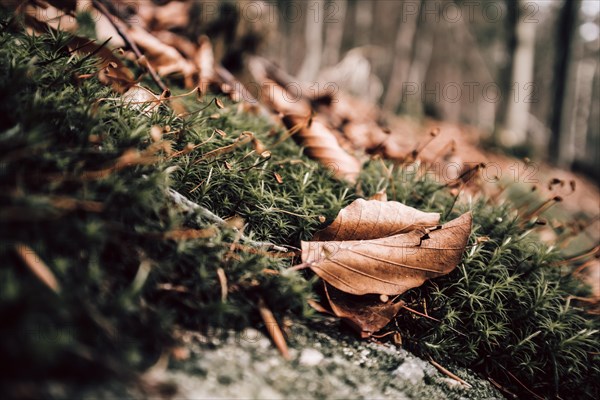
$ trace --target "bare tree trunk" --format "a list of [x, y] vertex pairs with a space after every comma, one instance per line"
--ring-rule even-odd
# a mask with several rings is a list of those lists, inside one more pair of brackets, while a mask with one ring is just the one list
[[433, 52], [434, 42], [437, 30], [437, 25], [435, 21], [428, 22], [427, 18], [424, 13], [426, 8], [422, 6], [419, 13], [417, 30], [414, 37], [412, 57], [407, 79], [402, 86], [402, 100], [401, 109], [406, 112], [415, 116], [419, 117], [424, 114], [424, 105], [422, 101], [425, 78], [430, 64]]
[[321, 62], [323, 50], [323, 33], [324, 11], [324, 0], [317, 0], [309, 2], [306, 18], [305, 39], [306, 53], [304, 60], [297, 76], [299, 80], [306, 82], [314, 81], [321, 67]]
[[585, 159], [587, 144], [588, 126], [592, 110], [594, 86], [594, 77], [598, 68], [598, 61], [593, 56], [578, 62], [575, 83], [575, 94], [573, 115], [569, 138], [564, 156], [558, 161], [561, 163], [572, 165], [577, 156], [577, 148], [584, 153], [579, 155], [581, 159]]
[[567, 161], [566, 156], [562, 148], [561, 137], [564, 132], [564, 128], [570, 124], [565, 119], [570, 113], [566, 106], [567, 102], [567, 95], [569, 71], [573, 42], [578, 13], [580, 8], [580, 0], [565, 0], [562, 8], [557, 31], [559, 32], [557, 44], [555, 71], [554, 75], [555, 79], [555, 86], [553, 110], [551, 121], [551, 134], [549, 148], [549, 153], [551, 160], [557, 160], [559, 164], [565, 164]]
[[371, 30], [373, 23], [373, 13], [374, 1], [368, 0], [359, 1], [358, 0], [355, 5], [355, 24], [356, 30], [354, 47], [370, 44], [371, 42]]
[[330, 66], [336, 64], [340, 59], [345, 23], [347, 7], [347, 0], [330, 0], [325, 8], [324, 21], [327, 24], [325, 32], [325, 44], [323, 58], [323, 66]]
[[[509, 147], [524, 145], [527, 141], [527, 126], [529, 118], [529, 100], [524, 90], [528, 85], [533, 83], [536, 23], [528, 20], [525, 18], [520, 18], [517, 24], [516, 32], [517, 44], [513, 60], [512, 75], [515, 91], [510, 93], [503, 93], [505, 99], [508, 103], [504, 128], [501, 132], [500, 140], [503, 145]], [[519, 0], [519, 6], [524, 6], [524, 0]]]
[[[402, 89], [403, 83], [407, 81], [410, 67], [412, 46], [414, 42], [419, 16], [419, 10], [421, 7], [421, 0], [417, 2], [404, 3], [402, 6], [401, 19], [399, 24], [395, 41], [395, 46], [393, 64], [385, 98], [383, 104], [384, 109], [393, 112], [397, 111], [402, 98]], [[406, 9], [410, 6], [410, 10]]]
[[506, 0], [505, 3], [507, 10], [507, 15], [504, 21], [505, 23], [506, 35], [504, 64], [499, 68], [498, 77], [498, 85], [501, 91], [504, 96], [496, 111], [494, 136], [493, 138], [495, 142], [499, 141], [498, 133], [504, 126], [506, 119], [509, 102], [512, 101], [512, 96], [508, 96], [512, 89], [512, 80], [513, 82], [512, 72], [515, 53], [517, 45], [517, 27], [519, 16], [519, 7], [518, 2], [511, 0]]

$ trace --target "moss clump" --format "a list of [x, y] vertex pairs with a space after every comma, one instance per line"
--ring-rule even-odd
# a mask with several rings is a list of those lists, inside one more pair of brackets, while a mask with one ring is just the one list
[[[528, 389], [542, 396], [569, 398], [596, 398], [600, 395], [599, 320], [571, 303], [568, 296], [585, 296], [588, 290], [557, 263], [561, 258], [559, 252], [539, 242], [534, 233], [535, 225], [520, 219], [510, 203], [499, 206], [480, 199], [473, 204], [454, 207], [454, 200], [445, 188], [432, 181], [415, 180], [415, 174], [402, 170], [390, 178], [393, 184], [380, 178], [378, 185], [387, 184], [389, 198], [420, 208], [441, 213], [448, 220], [456, 217], [468, 208], [473, 212], [473, 228], [467, 251], [457, 269], [450, 274], [406, 293], [403, 297], [411, 307], [442, 322], [409, 313], [400, 313], [395, 322], [402, 335], [404, 344], [421, 355], [461, 362], [492, 377], [513, 391], [527, 397], [531, 396]], [[364, 170], [369, 179], [383, 175], [375, 162]], [[367, 186], [367, 194], [374, 193], [379, 187]], [[485, 237], [484, 241], [476, 240]]]
[[[283, 238], [300, 237], [319, 223], [317, 217], [294, 204], [298, 197], [285, 198], [284, 194], [298, 191], [297, 181], [287, 176], [275, 195], [276, 180], [269, 176], [266, 164], [242, 173], [242, 169], [253, 166], [258, 157], [241, 148], [233, 154], [232, 171], [224, 169], [220, 159], [194, 164], [195, 159], [218, 147], [231, 143], [236, 132], [251, 129], [264, 136], [271, 128], [259, 118], [239, 116], [232, 105], [216, 121], [207, 117], [218, 110], [213, 106], [188, 118], [178, 118], [168, 107], [161, 107], [150, 117], [118, 101], [97, 101], [115, 96], [95, 79], [81, 79], [77, 76], [96, 72], [93, 59], [86, 60], [67, 52], [67, 34], [30, 36], [4, 15], [0, 44], [0, 92], [4, 93], [0, 106], [0, 165], [1, 243], [0, 316], [3, 322], [1, 346], [4, 356], [3, 375], [23, 379], [57, 375], [98, 377], [101, 372], [131, 376], [131, 371], [149, 366], [172, 344], [171, 334], [175, 326], [204, 330], [210, 327], [235, 328], [261, 324], [256, 305], [261, 296], [277, 316], [307, 314], [306, 297], [310, 295], [310, 284], [298, 274], [284, 270], [291, 264], [291, 257], [277, 258], [246, 246], [232, 247], [239, 242], [238, 231], [223, 224], [216, 226], [196, 212], [183, 212], [166, 193], [174, 187], [185, 192], [203, 178], [206, 183], [195, 192], [196, 199], [223, 217], [240, 215], [258, 226], [255, 236], [285, 244], [292, 242]], [[322, 201], [322, 209], [340, 201], [336, 196], [336, 184], [328, 177], [315, 178], [317, 165], [301, 157], [302, 164], [279, 169], [283, 177], [288, 173], [307, 176], [304, 187], [313, 192], [311, 207]], [[152, 150], [151, 126], [171, 127], [173, 151], [183, 150], [187, 144], [206, 141], [216, 127], [231, 132], [228, 138], [210, 141], [189, 156], [173, 157], [161, 150]], [[55, 275], [62, 289], [58, 295], [42, 284], [17, 255], [16, 248], [22, 245], [30, 247]], [[192, 240], [173, 239], [183, 229], [196, 229], [203, 237]], [[130, 166], [122, 166], [122, 159], [135, 153], [153, 157], [150, 164], [133, 155]], [[273, 159], [273, 163], [293, 156], [290, 145]], [[221, 268], [227, 281], [227, 298], [223, 300], [224, 287], [217, 273]], [[314, 196], [318, 185], [322, 188], [323, 196]], [[259, 223], [259, 211], [266, 217]], [[234, 203], [235, 196], [244, 201]]]
[[[172, 188], [223, 218], [239, 216], [245, 220], [244, 234], [247, 239], [295, 247], [355, 197], [355, 190], [333, 179], [289, 140], [277, 144], [282, 133], [259, 117], [238, 111], [232, 103], [222, 111], [213, 106], [180, 118], [164, 105], [148, 116], [118, 101], [97, 100], [114, 96], [94, 79], [80, 79], [81, 75], [95, 72], [94, 61], [69, 54], [66, 34], [27, 35], [16, 22], [4, 14], [0, 36], [0, 186], [0, 258], [0, 316], [3, 322], [0, 349], [5, 356], [2, 375], [24, 381], [50, 377], [50, 371], [65, 377], [130, 376], [152, 364], [173, 343], [172, 332], [176, 326], [202, 330], [262, 325], [255, 307], [261, 297], [280, 319], [287, 315], [308, 316], [305, 299], [312, 295], [310, 280], [285, 268], [293, 263], [292, 257], [272, 257], [240, 238], [240, 231], [215, 222], [199, 211], [184, 211], [166, 194]], [[396, 319], [405, 344], [416, 352], [440, 359], [447, 357], [482, 370], [511, 390], [529, 396], [516, 379], [538, 394], [567, 398], [598, 397], [598, 321], [568, 303], [567, 297], [582, 290], [578, 283], [552, 265], [560, 255], [535, 241], [507, 203], [503, 208], [482, 201], [469, 205], [456, 205], [447, 188], [398, 168], [391, 181], [382, 174], [377, 161], [366, 165], [360, 184], [361, 192], [367, 196], [387, 185], [389, 198], [426, 210], [439, 211], [448, 220], [467, 207], [473, 208], [475, 224], [470, 246], [461, 265], [453, 273], [406, 294], [403, 298], [421, 311], [425, 308], [438, 322], [404, 313]], [[18, 257], [15, 246], [28, 245], [55, 275], [62, 289], [58, 295], [42, 284]], [[215, 150], [235, 143], [243, 131], [251, 131], [272, 153], [268, 160], [250, 143], [215, 157]], [[163, 128], [175, 154], [153, 142], [151, 127]], [[185, 241], [179, 231], [194, 228], [198, 238]], [[207, 105], [187, 97], [188, 109], [199, 109]], [[124, 167], [122, 157], [143, 154], [152, 159], [136, 158]], [[220, 271], [226, 276], [226, 300]], [[227, 132], [227, 137], [214, 134], [216, 128]], [[203, 145], [179, 154], [189, 145]], [[479, 236], [490, 237], [486, 242], [476, 243]]]

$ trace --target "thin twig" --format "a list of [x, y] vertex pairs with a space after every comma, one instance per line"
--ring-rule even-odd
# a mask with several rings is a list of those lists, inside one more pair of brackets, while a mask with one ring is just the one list
[[[113, 16], [109, 11], [102, 0], [92, 0], [93, 5], [108, 19], [125, 42], [134, 53], [138, 60], [143, 57], [143, 55], [136, 43], [131, 39], [122, 25], [124, 22], [120, 21], [117, 16]], [[163, 92], [166, 91], [170, 93], [169, 89], [162, 80], [156, 71], [148, 61], [146, 67], [151, 77]]]
[[492, 378], [488, 376], [488, 380], [499, 390], [506, 395], [510, 395], [513, 399], [517, 399], [519, 397], [518, 396], [507, 389], [503, 386], [501, 385]]
[[434, 366], [441, 372], [451, 378], [466, 386], [468, 388], [472, 388], [472, 385], [465, 381], [461, 378], [450, 371], [438, 363], [430, 357], [429, 358], [430, 363]]
[[224, 269], [222, 268], [218, 268], [217, 270], [217, 274], [221, 287], [221, 299], [223, 303], [227, 300], [228, 290], [227, 280]]
[[23, 262], [37, 278], [49, 288], [56, 293], [60, 293], [60, 286], [54, 274], [42, 259], [37, 254], [32, 248], [22, 243], [18, 243], [14, 247], [17, 254]]
[[[428, 319], [441, 323], [442, 321], [438, 319], [417, 311], [404, 305], [401, 307], [403, 308], [410, 312]], [[467, 335], [452, 327], [448, 325], [447, 326], [447, 327], [456, 333], [462, 336], [467, 337]]]
[[524, 389], [532, 395], [536, 399], [540, 400], [544, 400], [544, 398], [538, 395], [529, 388], [523, 383], [513, 374], [509, 371], [506, 368], [502, 367], [509, 376], [513, 379]]
[[261, 297], [258, 305], [260, 314], [265, 324], [265, 326], [275, 345], [282, 355], [284, 359], [289, 360], [290, 356], [286, 342], [283, 333], [280, 328], [274, 316]]
[[[209, 210], [195, 203], [173, 189], [169, 187], [167, 194], [171, 200], [173, 202], [177, 205], [184, 211], [188, 213], [193, 213], [210, 222], [222, 226], [228, 226], [227, 222]], [[273, 250], [286, 253], [288, 249], [284, 247], [268, 242], [255, 241], [250, 239], [243, 235], [242, 234], [241, 240], [251, 246], [259, 248], [270, 248]], [[236, 230], [235, 226], [233, 229]]]

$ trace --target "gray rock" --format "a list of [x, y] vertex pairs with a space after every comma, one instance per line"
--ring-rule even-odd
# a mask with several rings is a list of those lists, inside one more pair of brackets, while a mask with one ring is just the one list
[[[168, 383], [176, 388], [175, 398], [212, 399], [285, 399], [294, 398], [311, 399], [340, 398], [363, 399], [385, 398], [418, 400], [423, 399], [503, 399], [502, 395], [486, 381], [466, 369], [444, 366], [471, 384], [473, 388], [467, 388], [437, 371], [429, 362], [420, 359], [403, 349], [358, 338], [341, 332], [339, 322], [325, 321], [312, 327], [299, 323], [292, 327], [288, 340], [292, 360], [285, 361], [267, 337], [257, 330], [248, 330], [242, 333], [229, 332], [229, 337], [207, 335], [203, 336], [190, 332], [186, 344], [190, 352], [190, 358], [182, 361], [171, 361], [168, 369], [160, 374], [159, 382], [151, 382], [155, 386]], [[137, 392], [131, 385], [115, 382], [109, 385], [99, 385], [55, 390], [56, 398], [129, 398], [166, 397], [161, 393], [155, 395], [145, 392]]]
[[394, 369], [393, 374], [400, 379], [410, 382], [413, 386], [421, 383], [425, 376], [424, 366], [422, 364], [422, 360], [414, 359], [406, 359], [395, 371]]

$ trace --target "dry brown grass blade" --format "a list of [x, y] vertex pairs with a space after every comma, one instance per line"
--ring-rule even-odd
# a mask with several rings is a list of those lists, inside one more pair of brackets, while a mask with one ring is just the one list
[[166, 239], [178, 241], [183, 241], [209, 238], [215, 236], [218, 232], [217, 228], [212, 227], [202, 229], [182, 229], [172, 230], [164, 233], [163, 238]]
[[14, 247], [17, 254], [23, 262], [37, 278], [49, 288], [56, 293], [60, 293], [60, 286], [54, 274], [50, 269], [32, 248], [24, 244], [18, 243]]
[[233, 143], [229, 145], [213, 150], [204, 154], [201, 158], [196, 161], [196, 163], [207, 160], [213, 160], [220, 155], [229, 153], [237, 148], [241, 146], [249, 143], [253, 140], [254, 136], [251, 132], [246, 131], [241, 133], [237, 140]]
[[[138, 165], [148, 165], [153, 164], [159, 161], [158, 157], [153, 155], [152, 146], [143, 152], [140, 152], [134, 149], [127, 150], [110, 166], [104, 169], [91, 171], [85, 171], [78, 177], [82, 180], [90, 180], [103, 179], [107, 177], [111, 174], [119, 171], [128, 168]], [[163, 145], [160, 142], [159, 143], [155, 143], [155, 145]]]
[[266, 304], [262, 298], [260, 298], [258, 306], [260, 314], [265, 324], [265, 326], [275, 345], [282, 355], [286, 360], [290, 360], [290, 356], [286, 341], [280, 327], [270, 309], [266, 305]]
[[227, 300], [228, 292], [227, 278], [225, 272], [223, 268], [217, 268], [217, 275], [220, 283], [221, 289], [221, 299], [223, 303]]
[[323, 230], [316, 233], [312, 239], [314, 241], [331, 241], [366, 240], [386, 237], [408, 232], [420, 228], [432, 227], [439, 224], [440, 217], [439, 213], [427, 213], [394, 201], [385, 201], [357, 199], [348, 206], [341, 210], [334, 222]]
[[377, 239], [363, 240], [302, 242], [302, 260], [321, 278], [335, 287], [350, 294], [361, 295], [373, 293], [378, 294], [394, 295], [402, 293], [411, 288], [419, 286], [429, 279], [447, 274], [455, 268], [460, 261], [471, 231], [472, 217], [469, 212], [435, 230], [417, 229], [407, 233]]

